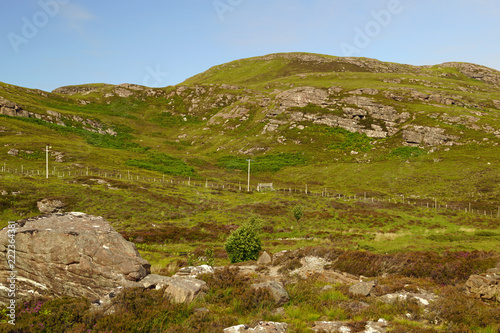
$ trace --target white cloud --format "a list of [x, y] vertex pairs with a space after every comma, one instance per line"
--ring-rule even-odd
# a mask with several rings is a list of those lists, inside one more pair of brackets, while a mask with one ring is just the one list
[[61, 15], [66, 21], [69, 27], [74, 30], [83, 37], [89, 37], [87, 32], [85, 28], [85, 23], [96, 19], [95, 15], [86, 9], [73, 3], [69, 3], [61, 7]]
[[84, 8], [72, 3], [68, 3], [68, 4], [62, 6], [61, 11], [61, 15], [67, 19], [73, 21], [85, 21], [92, 20], [96, 18], [93, 14]]

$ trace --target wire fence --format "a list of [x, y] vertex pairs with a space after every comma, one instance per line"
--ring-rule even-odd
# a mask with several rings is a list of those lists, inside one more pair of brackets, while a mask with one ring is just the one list
[[355, 194], [345, 194], [328, 187], [312, 186], [305, 184], [299, 188], [290, 186], [278, 185], [267, 183], [254, 185], [243, 182], [234, 183], [195, 178], [164, 175], [157, 177], [134, 171], [107, 171], [92, 167], [81, 167], [77, 169], [50, 167], [47, 177], [47, 169], [38, 169], [21, 166], [20, 168], [9, 168], [5, 162], [0, 168], [0, 172], [4, 174], [13, 174], [23, 176], [46, 178], [56, 177], [58, 178], [91, 177], [142, 182], [174, 185], [181, 186], [203, 187], [209, 189], [243, 192], [257, 192], [262, 193], [271, 191], [275, 193], [286, 195], [303, 195], [321, 197], [327, 199], [349, 201], [357, 201], [370, 203], [388, 203], [421, 207], [438, 211], [454, 211], [500, 219], [500, 205], [497, 207], [480, 205], [470, 202], [444, 202], [435, 198], [417, 198], [406, 195], [401, 195], [390, 197], [386, 195], [368, 195], [367, 192]]

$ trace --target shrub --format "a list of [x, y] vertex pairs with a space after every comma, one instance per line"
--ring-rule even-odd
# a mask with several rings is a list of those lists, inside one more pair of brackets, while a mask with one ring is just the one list
[[300, 227], [299, 221], [303, 216], [303, 211], [302, 206], [298, 205], [293, 208], [293, 214], [296, 221], [299, 227]]
[[261, 249], [261, 240], [259, 234], [262, 225], [262, 221], [256, 218], [252, 218], [236, 230], [230, 234], [225, 244], [225, 248], [232, 263], [258, 259], [258, 256]]

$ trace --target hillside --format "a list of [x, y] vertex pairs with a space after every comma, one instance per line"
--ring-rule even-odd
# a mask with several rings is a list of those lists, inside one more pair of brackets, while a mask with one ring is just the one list
[[[463, 63], [450, 63], [422, 67], [396, 64], [361, 58], [343, 58], [312, 54], [290, 53], [243, 59], [214, 67], [178, 85], [159, 89], [127, 84], [117, 86], [102, 84], [61, 87], [50, 93], [2, 84], [0, 88], [2, 114], [19, 118], [4, 117], [1, 140], [5, 144], [0, 152], [7, 163], [21, 164], [22, 159], [6, 155], [10, 149], [41, 151], [49, 141], [69, 161], [89, 167], [124, 170], [139, 166], [167, 174], [217, 179], [235, 183], [246, 180], [246, 158], [255, 158], [255, 182], [271, 182], [285, 186], [303, 187], [305, 183], [353, 194], [373, 192], [379, 195], [405, 195], [417, 198], [437, 197], [453, 201], [474, 200], [495, 207], [500, 191], [496, 169], [499, 161], [498, 146], [500, 138], [500, 72], [482, 66]], [[164, 164], [174, 160], [177, 167], [168, 169]], [[20, 131], [30, 136], [17, 135], [12, 141], [13, 134]], [[72, 163], [62, 162], [61, 167], [71, 168]]]

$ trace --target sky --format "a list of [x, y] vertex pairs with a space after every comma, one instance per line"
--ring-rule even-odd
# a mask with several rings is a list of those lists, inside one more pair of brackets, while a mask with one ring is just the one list
[[280, 52], [308, 52], [340, 56], [368, 57], [386, 61], [416, 65], [433, 65], [451, 61], [470, 62], [500, 70], [500, 1], [496, 0], [141, 0], [3, 0], [1, 5], [0, 34], [0, 82], [49, 91], [61, 86], [91, 83], [106, 83], [113, 84], [130, 83], [156, 87], [175, 85], [213, 66], [234, 60]]

